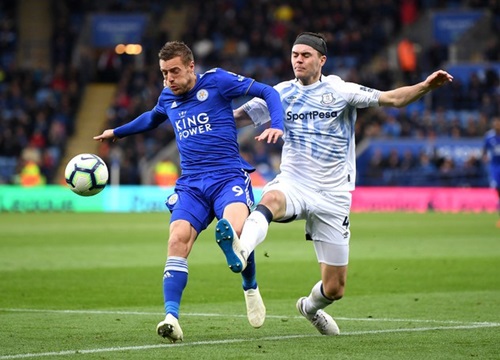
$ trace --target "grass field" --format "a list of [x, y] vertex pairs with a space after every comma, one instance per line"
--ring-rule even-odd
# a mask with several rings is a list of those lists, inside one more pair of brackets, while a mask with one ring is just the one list
[[312, 244], [303, 240], [303, 223], [272, 224], [268, 238], [257, 250], [258, 280], [267, 308], [268, 316], [262, 329], [254, 329], [247, 323], [239, 276], [228, 271], [222, 254], [215, 243], [212, 226], [200, 236], [189, 259], [190, 277], [181, 308], [181, 323], [184, 333], [184, 343], [170, 344], [155, 334], [156, 324], [163, 319], [162, 273], [166, 256], [167, 214], [18, 214], [0, 213], [0, 359], [333, 359], [500, 359], [500, 229], [495, 227], [497, 214], [353, 214], [351, 220], [351, 256], [345, 298], [326, 309], [340, 325], [341, 337], [322, 337], [295, 309], [296, 298], [307, 294], [320, 275]]

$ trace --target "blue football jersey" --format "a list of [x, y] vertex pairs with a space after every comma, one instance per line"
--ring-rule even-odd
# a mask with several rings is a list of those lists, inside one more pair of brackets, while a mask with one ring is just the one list
[[489, 160], [492, 167], [500, 168], [500, 135], [496, 134], [494, 130], [491, 130], [486, 133], [484, 140], [484, 148], [487, 152], [489, 156]]
[[245, 95], [251, 95], [250, 89], [255, 80], [231, 73], [219, 68], [215, 68], [203, 74], [197, 74], [197, 80], [195, 85], [188, 93], [178, 96], [174, 95], [169, 88], [164, 88], [153, 111], [155, 111], [168, 116], [175, 132], [181, 162], [182, 174], [190, 174], [234, 168], [250, 171], [255, 170], [240, 156], [237, 138], [237, 129], [233, 115], [232, 100]]

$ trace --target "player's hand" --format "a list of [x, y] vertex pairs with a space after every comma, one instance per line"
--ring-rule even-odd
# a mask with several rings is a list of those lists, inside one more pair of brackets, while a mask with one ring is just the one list
[[108, 139], [112, 139], [113, 142], [117, 140], [117, 138], [114, 134], [114, 133], [113, 129], [106, 129], [108, 130], [104, 130], [102, 134], [93, 137], [94, 140], [102, 142], [103, 140]]
[[447, 72], [443, 70], [439, 70], [429, 75], [425, 81], [426, 85], [430, 88], [428, 89], [432, 90], [440, 87], [446, 83], [454, 81], [453, 80], [453, 76], [451, 75]]
[[283, 131], [279, 129], [271, 128], [267, 128], [269, 129], [264, 130], [260, 135], [255, 137], [255, 140], [259, 141], [263, 141], [267, 139], [267, 143], [276, 143], [281, 136], [283, 135]]

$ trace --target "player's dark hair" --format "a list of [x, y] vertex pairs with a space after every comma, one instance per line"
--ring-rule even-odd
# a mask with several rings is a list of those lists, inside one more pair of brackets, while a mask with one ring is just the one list
[[294, 45], [298, 44], [302, 44], [310, 46], [320, 53], [322, 55], [327, 55], [327, 47], [325, 38], [322, 34], [318, 33], [308, 32], [301, 32], [296, 38]]
[[192, 52], [190, 48], [184, 43], [180, 41], [171, 41], [166, 43], [160, 50], [158, 54], [160, 60], [164, 60], [165, 61], [170, 60], [176, 57], [180, 57], [184, 65], [189, 65], [193, 60], [194, 62], [194, 57]]

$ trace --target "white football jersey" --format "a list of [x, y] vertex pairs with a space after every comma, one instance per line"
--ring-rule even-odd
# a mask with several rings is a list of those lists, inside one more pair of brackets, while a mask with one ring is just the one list
[[[354, 191], [356, 178], [355, 133], [356, 109], [374, 106], [379, 106], [378, 102], [380, 91], [350, 82], [345, 82], [336, 75], [329, 76], [321, 76], [320, 81], [310, 85], [304, 86], [297, 80], [292, 80], [279, 83], [274, 87], [280, 94], [283, 107], [285, 114], [282, 157], [280, 167], [281, 175], [314, 189], [333, 191]], [[270, 120], [269, 113], [265, 102], [258, 98], [254, 98], [243, 106], [244, 111], [251, 117], [256, 127]]]

